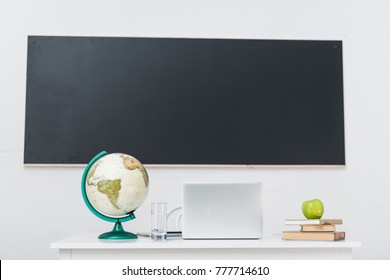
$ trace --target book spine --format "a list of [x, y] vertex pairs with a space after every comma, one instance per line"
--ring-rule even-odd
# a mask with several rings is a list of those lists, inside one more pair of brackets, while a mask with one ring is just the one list
[[336, 228], [336, 226], [334, 225], [302, 225], [301, 227], [301, 231], [304, 232], [335, 232]]
[[317, 241], [333, 241], [345, 239], [345, 232], [324, 233], [308, 232], [283, 232], [283, 239], [288, 240], [296, 240]]

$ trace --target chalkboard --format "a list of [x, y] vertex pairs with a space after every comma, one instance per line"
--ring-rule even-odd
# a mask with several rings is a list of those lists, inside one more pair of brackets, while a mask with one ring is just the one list
[[25, 139], [24, 164], [84, 164], [100, 151], [127, 153], [137, 158], [144, 164], [177, 165], [345, 165], [343, 94], [342, 41], [206, 39], [29, 36], [28, 40]]

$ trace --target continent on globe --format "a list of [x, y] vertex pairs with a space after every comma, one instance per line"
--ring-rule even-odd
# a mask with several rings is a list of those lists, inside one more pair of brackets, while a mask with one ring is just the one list
[[111, 203], [115, 208], [120, 209], [117, 203], [119, 195], [119, 192], [121, 188], [121, 181], [122, 180], [119, 179], [115, 180], [104, 180], [97, 183], [98, 189], [98, 191], [104, 194], [106, 194]]
[[96, 164], [94, 164], [90, 169], [87, 175], [86, 180], [88, 183], [90, 180], [93, 176], [98, 165]]
[[124, 156], [123, 159], [123, 163], [126, 169], [132, 170], [137, 169], [142, 173], [146, 186], [147, 188], [148, 184], [148, 176], [146, 171], [142, 164], [133, 158], [126, 156]]

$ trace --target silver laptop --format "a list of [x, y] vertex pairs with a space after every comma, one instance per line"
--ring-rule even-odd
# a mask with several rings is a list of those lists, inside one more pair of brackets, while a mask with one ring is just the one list
[[262, 237], [263, 222], [262, 207], [262, 183], [184, 183], [183, 189], [182, 235], [184, 239], [258, 239]]

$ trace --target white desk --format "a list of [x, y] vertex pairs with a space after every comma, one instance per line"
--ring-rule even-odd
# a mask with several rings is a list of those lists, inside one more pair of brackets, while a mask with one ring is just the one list
[[153, 241], [149, 238], [144, 237], [140, 237], [136, 240], [116, 241], [104, 241], [97, 238], [98, 234], [79, 234], [51, 243], [51, 249], [59, 249], [59, 258], [76, 260], [85, 259], [91, 260], [100, 259], [125, 259], [129, 260], [134, 259], [203, 259], [304, 259], [352, 259], [352, 249], [361, 246], [360, 242], [346, 240], [333, 242], [329, 241], [286, 241], [281, 239], [280, 235], [276, 235], [271, 237], [265, 237], [259, 240], [183, 240], [178, 238], [165, 241]]

